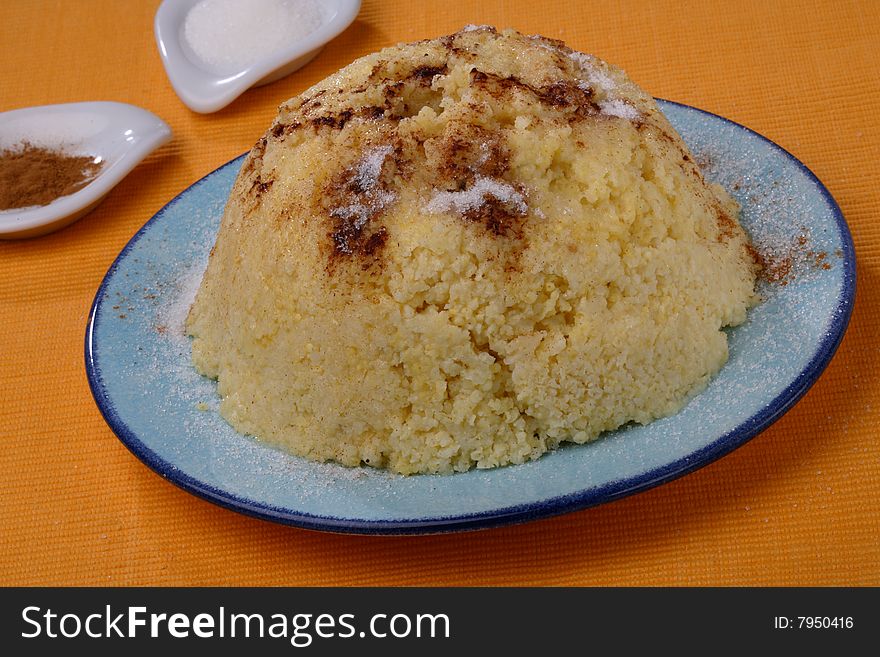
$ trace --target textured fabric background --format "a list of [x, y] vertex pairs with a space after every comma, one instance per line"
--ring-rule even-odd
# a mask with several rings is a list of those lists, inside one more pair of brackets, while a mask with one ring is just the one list
[[[198, 116], [182, 106], [164, 75], [151, 30], [157, 0], [11, 0], [0, 3], [0, 111], [39, 104], [112, 99], [139, 105], [166, 119], [175, 138], [125, 179], [96, 211], [60, 233], [0, 247], [0, 584], [265, 584], [286, 585], [545, 584], [608, 585], [880, 584], [880, 471], [877, 303], [880, 292], [880, 180], [878, 176], [880, 84], [880, 4], [875, 2], [673, 1], [537, 2], [533, 1], [365, 0], [359, 19], [306, 68], [270, 86], [252, 90], [218, 113]], [[357, 57], [392, 43], [450, 33], [467, 23], [490, 23], [554, 37], [620, 65], [652, 94], [710, 110], [751, 127], [794, 153], [823, 180], [840, 204], [852, 230], [858, 255], [859, 296], [849, 331], [833, 363], [805, 399], [769, 430], [717, 463], [658, 489], [598, 508], [510, 528], [438, 537], [382, 538], [336, 536], [276, 526], [221, 509], [170, 486], [133, 457], [105, 426], [88, 390], [81, 351], [87, 311], [107, 267], [136, 230], [172, 197], [214, 168], [250, 148], [272, 120], [277, 105]]]

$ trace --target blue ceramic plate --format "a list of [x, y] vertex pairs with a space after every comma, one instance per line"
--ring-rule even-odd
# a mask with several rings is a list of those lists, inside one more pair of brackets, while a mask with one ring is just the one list
[[307, 528], [341, 532], [391, 534], [443, 532], [488, 527], [540, 518], [607, 502], [661, 484], [710, 463], [755, 436], [785, 413], [817, 379], [838, 347], [850, 317], [855, 291], [855, 264], [852, 240], [838, 206], [818, 179], [789, 153], [756, 133], [718, 116], [663, 100], [660, 107], [687, 142], [709, 176], [729, 189], [743, 206], [743, 222], [787, 284], [764, 284], [765, 301], [751, 312], [746, 324], [729, 331], [730, 359], [710, 385], [677, 414], [644, 426], [627, 426], [585, 446], [566, 446], [529, 464], [446, 476], [403, 477], [379, 471], [313, 463], [281, 452], [235, 432], [217, 413], [216, 384], [198, 375], [190, 365], [189, 340], [182, 334], [182, 323], [217, 232], [225, 202], [243, 159], [237, 158], [194, 184], [157, 213], [131, 240], [109, 270], [95, 297], [85, 340], [87, 374], [96, 402], [112, 430], [137, 457], [170, 482], [217, 504], [253, 516]]

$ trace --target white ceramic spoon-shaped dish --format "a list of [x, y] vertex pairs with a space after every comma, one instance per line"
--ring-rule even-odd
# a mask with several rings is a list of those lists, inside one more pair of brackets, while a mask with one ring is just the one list
[[131, 105], [115, 102], [82, 102], [32, 107], [0, 113], [0, 151], [16, 147], [26, 141], [34, 146], [60, 150], [75, 155], [87, 155], [102, 159], [103, 165], [93, 180], [72, 194], [58, 198], [46, 205], [0, 211], [0, 238], [23, 238], [45, 234], [62, 228], [89, 212], [136, 166], [149, 154], [171, 139], [171, 131], [168, 125], [152, 113]]
[[318, 28], [303, 38], [292, 41], [285, 47], [239, 71], [223, 75], [211, 71], [197, 63], [198, 59], [186, 46], [183, 34], [186, 17], [199, 0], [164, 0], [155, 14], [154, 31], [161, 58], [172, 87], [183, 102], [192, 110], [201, 113], [211, 113], [223, 108], [252, 86], [257, 86], [275, 81], [302, 67], [314, 58], [328, 42], [345, 30], [354, 20], [360, 10], [361, 0], [322, 0], [324, 20]]

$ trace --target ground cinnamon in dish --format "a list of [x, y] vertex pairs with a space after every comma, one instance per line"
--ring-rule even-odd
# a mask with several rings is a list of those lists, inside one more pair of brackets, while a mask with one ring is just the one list
[[0, 210], [46, 205], [58, 198], [74, 193], [95, 177], [103, 166], [103, 162], [99, 158], [89, 155], [72, 155], [59, 151], [35, 146], [24, 141], [19, 147], [0, 150]]

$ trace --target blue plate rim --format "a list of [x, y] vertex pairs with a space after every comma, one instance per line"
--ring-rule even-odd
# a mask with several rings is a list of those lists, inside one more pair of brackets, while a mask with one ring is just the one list
[[392, 520], [370, 520], [314, 515], [245, 498], [207, 484], [187, 474], [152, 450], [130, 429], [118, 414], [103, 383], [99, 359], [94, 346], [94, 336], [106, 288], [119, 265], [152, 224], [159, 219], [187, 192], [198, 187], [215, 174], [241, 160], [246, 154], [232, 159], [192, 184], [167, 203], [136, 232], [110, 266], [96, 293], [89, 313], [84, 342], [85, 369], [90, 388], [100, 412], [111, 429], [130, 452], [156, 473], [185, 491], [227, 509], [260, 519], [311, 530], [350, 534], [383, 535], [432, 534], [490, 528], [560, 515], [613, 501], [662, 485], [708, 465], [746, 443], [771, 425], [792, 408], [818, 379], [839, 347], [848, 326], [855, 302], [856, 282], [855, 250], [851, 234], [840, 207], [826, 187], [810, 169], [790, 152], [763, 135], [743, 125], [712, 112], [681, 103], [658, 98], [658, 103], [679, 106], [720, 120], [756, 136], [795, 164], [816, 187], [832, 211], [841, 242], [843, 270], [843, 284], [831, 325], [809, 362], [787, 387], [770, 402], [749, 418], [708, 445], [668, 464], [631, 477], [607, 483], [601, 486], [543, 500], [477, 513], [427, 518]]

